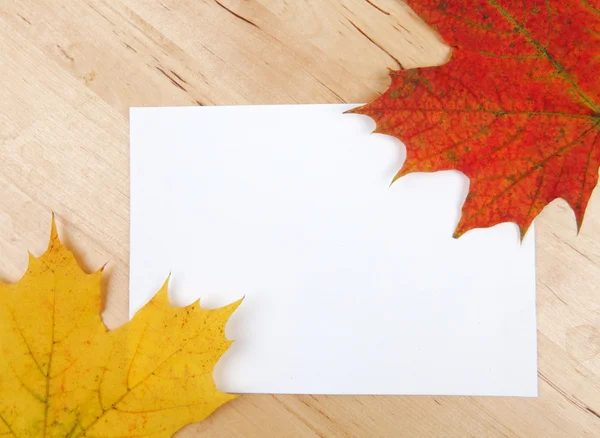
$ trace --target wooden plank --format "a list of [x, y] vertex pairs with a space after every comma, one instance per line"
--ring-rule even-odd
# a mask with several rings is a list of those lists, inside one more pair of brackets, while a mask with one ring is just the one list
[[[127, 320], [129, 212], [128, 111], [129, 106], [363, 102], [375, 98], [388, 85], [387, 68], [436, 66], [448, 59], [449, 49], [406, 5], [396, 0], [166, 0], [150, 2], [143, 0], [12, 0], [0, 6], [0, 50], [2, 54], [0, 100], [0, 279], [15, 282], [25, 270], [28, 250], [39, 255], [45, 248], [51, 211], [55, 212], [63, 234], [85, 268], [92, 271], [107, 262], [105, 319], [112, 328]], [[576, 237], [574, 215], [565, 203], [557, 200], [537, 219], [539, 355], [540, 395], [538, 399], [446, 397], [351, 397], [247, 395], [225, 406], [203, 423], [185, 428], [178, 436], [252, 437], [275, 436], [600, 436], [600, 253], [600, 204], [597, 193], [592, 199], [582, 232]]]

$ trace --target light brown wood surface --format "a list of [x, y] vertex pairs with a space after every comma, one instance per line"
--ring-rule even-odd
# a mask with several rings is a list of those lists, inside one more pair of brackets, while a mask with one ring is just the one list
[[[362, 102], [376, 98], [388, 85], [387, 69], [442, 64], [449, 50], [400, 0], [1, 0], [0, 9], [0, 280], [17, 281], [26, 269], [27, 249], [37, 256], [47, 247], [51, 210], [56, 213], [60, 233], [88, 271], [109, 262], [105, 277], [106, 302], [105, 321], [112, 328], [127, 320], [129, 229], [129, 176], [128, 107], [149, 106]], [[247, 395], [223, 407], [203, 423], [186, 427], [177, 436], [240, 437], [516, 436], [551, 437], [600, 436], [600, 200], [597, 192], [592, 199], [581, 234], [576, 236], [574, 214], [564, 202], [556, 201], [536, 221], [540, 398], [536, 399], [451, 397], [353, 397]]]

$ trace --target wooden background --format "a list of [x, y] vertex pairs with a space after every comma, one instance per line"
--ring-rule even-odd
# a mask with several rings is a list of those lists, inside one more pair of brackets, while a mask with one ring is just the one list
[[[105, 277], [107, 297], [106, 322], [112, 328], [127, 320], [129, 223], [128, 107], [137, 106], [363, 102], [375, 98], [388, 84], [387, 69], [441, 64], [449, 50], [400, 0], [4, 0], [0, 2], [0, 279], [15, 282], [26, 269], [27, 249], [38, 256], [47, 245], [51, 210], [55, 211], [63, 240], [75, 252], [84, 268], [91, 271], [109, 261]], [[234, 437], [425, 436], [600, 436], [600, 200], [597, 194], [592, 199], [582, 231], [576, 236], [574, 214], [563, 201], [554, 202], [537, 221], [538, 310], [540, 399], [445, 397], [348, 397], [247, 395], [223, 407], [205, 422], [185, 428], [178, 436]]]

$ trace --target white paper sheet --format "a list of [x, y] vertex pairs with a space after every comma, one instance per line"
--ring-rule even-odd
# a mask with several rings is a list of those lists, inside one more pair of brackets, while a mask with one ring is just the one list
[[173, 304], [185, 305], [200, 297], [203, 307], [221, 306], [245, 296], [245, 300], [227, 325], [227, 337], [237, 340], [217, 365], [215, 376], [219, 389], [237, 393], [411, 394], [537, 396], [537, 364], [535, 306], [535, 262], [533, 229], [521, 245], [515, 224], [503, 224], [492, 229], [471, 231], [458, 240], [451, 238], [469, 183], [459, 172], [408, 175], [389, 188], [390, 181], [404, 159], [404, 147], [398, 140], [382, 135], [370, 135], [375, 123], [365, 116], [341, 114], [352, 105], [299, 105], [291, 106], [188, 107], [184, 108], [132, 108], [131, 115], [131, 314], [138, 310], [172, 273], [170, 291]]

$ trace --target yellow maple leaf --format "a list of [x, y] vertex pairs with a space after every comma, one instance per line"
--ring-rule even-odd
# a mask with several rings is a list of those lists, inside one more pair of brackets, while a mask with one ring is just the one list
[[224, 336], [225, 324], [240, 302], [215, 310], [202, 309], [197, 302], [185, 308], [170, 307], [166, 283], [152, 300], [125, 325], [113, 331], [108, 331], [101, 319], [101, 271], [88, 275], [80, 269], [73, 255], [60, 243], [53, 220], [49, 249], [39, 258], [30, 257], [28, 270], [20, 281], [14, 284], [0, 283], [0, 436], [31, 437], [125, 437], [129, 436], [168, 437], [186, 424], [203, 420], [222, 404], [237, 397], [217, 390], [212, 375], [215, 364], [231, 343]]

